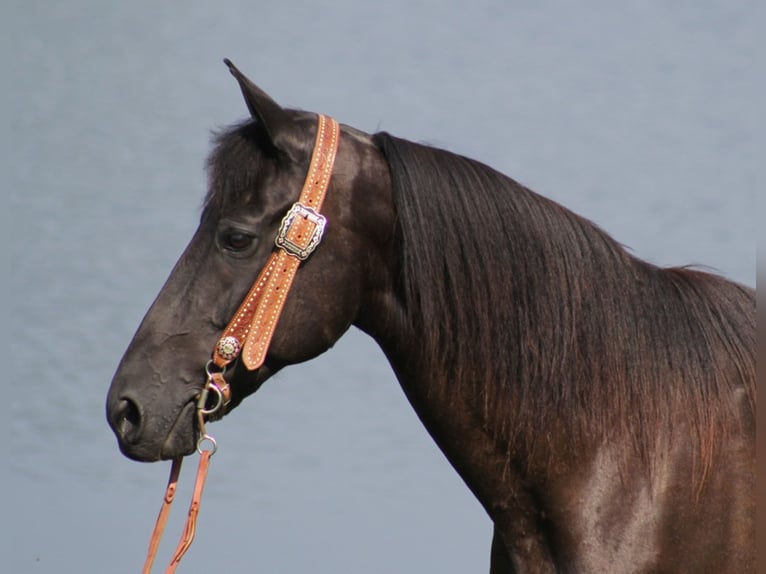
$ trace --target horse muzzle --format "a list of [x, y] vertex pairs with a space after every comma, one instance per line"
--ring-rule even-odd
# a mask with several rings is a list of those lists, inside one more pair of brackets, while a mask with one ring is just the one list
[[195, 416], [197, 399], [193, 397], [174, 410], [175, 414], [154, 413], [133, 396], [125, 394], [107, 402], [107, 418], [110, 426], [117, 437], [119, 448], [124, 455], [134, 460], [148, 462], [171, 459], [192, 453], [196, 447], [197, 433]]

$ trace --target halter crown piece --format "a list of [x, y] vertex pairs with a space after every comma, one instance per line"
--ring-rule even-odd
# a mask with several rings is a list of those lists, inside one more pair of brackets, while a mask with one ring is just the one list
[[[340, 132], [339, 124], [332, 118], [319, 114], [316, 138], [308, 173], [298, 200], [284, 216], [275, 240], [276, 249], [269, 258], [243, 301], [213, 349], [212, 358], [205, 367], [207, 382], [197, 398], [197, 418], [200, 437], [197, 444], [200, 460], [191, 504], [184, 532], [165, 574], [173, 573], [182, 557], [193, 541], [199, 507], [210, 458], [217, 448], [216, 442], [205, 430], [205, 420], [215, 420], [222, 417], [231, 399], [231, 389], [224, 376], [226, 367], [239, 357], [247, 370], [254, 370], [262, 366], [289, 291], [301, 262], [307, 259], [320, 243], [326, 226], [326, 219], [320, 212], [329, 184], [338, 147]], [[142, 574], [150, 573], [176, 489], [182, 458], [176, 458], [173, 463], [164, 501], [155, 525]]]

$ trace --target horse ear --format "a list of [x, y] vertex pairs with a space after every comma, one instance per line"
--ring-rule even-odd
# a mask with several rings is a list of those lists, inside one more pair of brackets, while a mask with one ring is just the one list
[[286, 152], [278, 143], [288, 129], [290, 118], [283, 108], [245, 76], [228, 58], [223, 60], [228, 67], [231, 73], [238, 82], [251, 116], [261, 122], [275, 148]]

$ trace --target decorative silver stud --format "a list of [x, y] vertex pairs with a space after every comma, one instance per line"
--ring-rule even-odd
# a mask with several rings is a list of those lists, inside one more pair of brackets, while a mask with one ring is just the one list
[[216, 353], [223, 359], [228, 361], [232, 360], [238, 356], [241, 349], [241, 345], [238, 339], [233, 336], [226, 336], [219, 340], [216, 346]]

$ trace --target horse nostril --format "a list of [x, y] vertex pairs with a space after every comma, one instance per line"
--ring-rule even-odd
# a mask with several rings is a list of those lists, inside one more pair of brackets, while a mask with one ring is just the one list
[[122, 440], [127, 443], [134, 443], [138, 440], [141, 429], [141, 414], [137, 404], [132, 400], [128, 398], [122, 398], [117, 407], [115, 421], [116, 419], [116, 429], [117, 433]]

